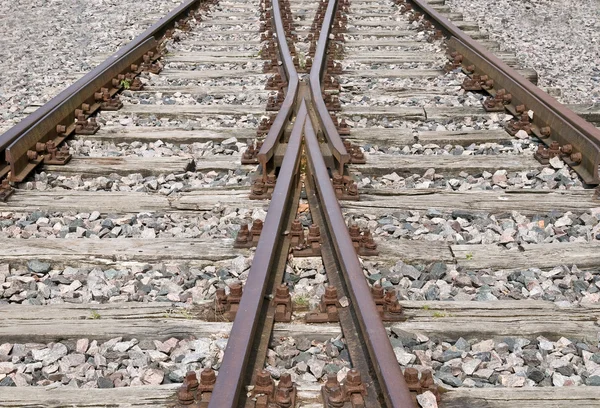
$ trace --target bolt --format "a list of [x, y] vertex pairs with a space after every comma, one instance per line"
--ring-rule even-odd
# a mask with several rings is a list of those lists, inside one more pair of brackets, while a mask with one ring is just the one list
[[347, 373], [346, 378], [346, 383], [347, 385], [356, 386], [360, 386], [362, 383], [362, 381], [360, 373], [357, 369], [352, 369]]
[[184, 381], [189, 385], [189, 390], [193, 392], [197, 390], [199, 384], [197, 378], [196, 372], [194, 371], [188, 371], [187, 373]]

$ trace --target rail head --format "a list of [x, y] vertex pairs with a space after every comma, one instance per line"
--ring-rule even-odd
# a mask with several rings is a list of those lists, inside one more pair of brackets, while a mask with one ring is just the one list
[[494, 80], [494, 89], [504, 89], [520, 104], [524, 105], [533, 112], [532, 122], [537, 129], [550, 128], [550, 136], [538, 135], [548, 146], [552, 142], [558, 142], [561, 146], [570, 144], [575, 152], [581, 152], [581, 163], [568, 159], [568, 163], [582, 178], [587, 184], [594, 185], [600, 184], [599, 168], [600, 162], [600, 131], [588, 122], [533, 84], [477, 42], [429, 5], [426, 0], [409, 0], [412, 4], [433, 19], [446, 35], [450, 37], [448, 44], [449, 48], [454, 50], [462, 56], [464, 66], [473, 65], [478, 72], [484, 73]]
[[343, 172], [344, 165], [350, 161], [350, 157], [337, 130], [337, 128], [330, 116], [322, 95], [322, 75], [325, 70], [326, 64], [326, 55], [329, 38], [337, 6], [337, 0], [329, 0], [316, 48], [314, 58], [309, 77], [312, 102], [317, 111], [320, 124], [320, 128], [324, 130], [325, 137], [332, 153], [339, 163], [339, 172]]
[[5, 163], [0, 163], [5, 167], [10, 160], [13, 180], [18, 182], [23, 178], [23, 174], [14, 180], [16, 163], [20, 164], [19, 174], [26, 170], [23, 165], [27, 163], [27, 151], [33, 148], [37, 142], [53, 139], [57, 136], [56, 126], [60, 124], [72, 124], [75, 119], [74, 110], [80, 108], [85, 101], [90, 100], [98, 90], [110, 83], [117, 75], [125, 72], [133, 64], [139, 65], [143, 58], [143, 54], [156, 49], [157, 39], [161, 36], [189, 11], [203, 3], [209, 3], [201, 0], [186, 0], [139, 35], [127, 45], [110, 56], [102, 63], [27, 117], [0, 136], [0, 151]]
[[259, 162], [263, 170], [263, 178], [267, 177], [267, 162], [274, 156], [278, 141], [280, 140], [290, 117], [293, 113], [293, 109], [296, 101], [299, 88], [299, 79], [287, 41], [281, 13], [281, 8], [278, 0], [272, 0], [272, 6], [273, 8], [272, 17], [275, 27], [275, 37], [277, 41], [280, 55], [285, 73], [287, 77], [288, 86], [286, 95], [281, 107], [267, 135], [257, 156]]
[[341, 271], [347, 286], [364, 336], [378, 381], [384, 394], [384, 398], [388, 407], [401, 408], [414, 408], [412, 397], [394, 353], [385, 328], [380, 318], [350, 236], [323, 157], [321, 153], [319, 143], [312, 123], [309, 116], [305, 124], [305, 141], [308, 158], [308, 164], [320, 198], [320, 202], [324, 215], [342, 271]]
[[243, 384], [247, 361], [252, 350], [257, 327], [257, 321], [263, 305], [268, 278], [272, 268], [285, 228], [284, 221], [289, 214], [289, 210], [293, 193], [293, 183], [300, 170], [300, 160], [304, 123], [307, 116], [306, 104], [302, 101], [292, 132], [278, 177], [250, 270], [247, 278], [239, 308], [234, 321], [216, 383], [210, 399], [209, 408], [236, 407]]

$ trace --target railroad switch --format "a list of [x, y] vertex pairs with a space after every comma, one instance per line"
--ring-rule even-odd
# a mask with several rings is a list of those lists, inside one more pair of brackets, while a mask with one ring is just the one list
[[254, 387], [251, 392], [255, 399], [255, 408], [292, 408], [296, 406], [297, 390], [296, 384], [292, 380], [291, 374], [285, 373], [280, 376], [279, 382], [276, 386], [270, 374], [267, 370], [262, 369], [257, 372]]
[[308, 235], [305, 235], [303, 226], [300, 221], [297, 219], [292, 222], [290, 231], [292, 254], [296, 257], [312, 257], [321, 255], [321, 240], [320, 229], [318, 225], [312, 224], [309, 228]]
[[337, 374], [328, 374], [327, 381], [321, 388], [321, 392], [324, 407], [329, 408], [366, 408], [364, 397], [367, 393], [366, 385], [362, 381], [360, 372], [356, 369], [351, 369], [346, 375], [345, 380], [340, 384], [337, 379]]
[[241, 225], [235, 240], [234, 244], [234, 248], [249, 248], [254, 247], [257, 245], [263, 225], [263, 221], [259, 219], [254, 220], [250, 229], [248, 228], [248, 224]]
[[281, 284], [276, 290], [275, 296], [272, 301], [275, 308], [275, 316], [274, 318], [276, 322], [291, 322], [292, 314], [292, 301], [289, 289], [286, 284]]
[[[251, 192], [249, 196], [250, 199], [258, 200], [263, 199], [270, 199], [274, 190], [276, 182], [276, 178], [275, 174], [269, 174], [264, 182], [261, 177], [253, 181], [251, 188]], [[256, 246], [255, 242], [252, 246]]]
[[5, 201], [14, 193], [14, 190], [10, 184], [8, 179], [4, 178], [6, 179], [3, 179], [0, 185], [0, 201], [4, 202]]
[[342, 176], [337, 173], [334, 173], [332, 180], [333, 187], [337, 198], [340, 200], [358, 201], [359, 197], [357, 184], [352, 180], [350, 176]]
[[376, 256], [380, 253], [377, 249], [377, 245], [374, 240], [370, 231], [371, 230], [366, 229], [361, 232], [359, 227], [356, 225], [351, 225], [349, 228], [349, 232], [355, 249], [359, 255], [364, 256]]
[[230, 292], [227, 296], [224, 288], [217, 289], [215, 296], [215, 315], [223, 315], [230, 321], [234, 321], [237, 313], [243, 292], [243, 288], [241, 282], [236, 282], [229, 285]]
[[372, 296], [378, 311], [383, 321], [405, 321], [406, 317], [404, 316], [403, 309], [398, 300], [395, 291], [389, 289], [386, 293], [380, 284], [374, 284], [371, 289]]
[[248, 165], [259, 164], [257, 156], [263, 143], [262, 141], [257, 141], [248, 144], [248, 146], [242, 155], [241, 164]]
[[306, 314], [306, 323], [328, 323], [339, 322], [339, 309], [341, 306], [338, 299], [337, 289], [333, 286], [325, 286], [325, 292], [321, 297], [319, 305], [319, 311], [310, 312]]
[[421, 373], [421, 377], [419, 380], [419, 371], [415, 368], [409, 367], [404, 369], [404, 375], [405, 381], [411, 393], [411, 396], [417, 407], [418, 406], [416, 396], [430, 390], [435, 395], [437, 402], [440, 402], [441, 396], [437, 385], [435, 385], [431, 370], [426, 370]]
[[198, 382], [196, 371], [189, 371], [177, 393], [177, 398], [178, 402], [175, 408], [207, 408], [216, 382], [216, 374], [213, 369], [208, 367], [203, 369], [200, 375], [200, 382]]
[[350, 141], [346, 140], [344, 140], [343, 144], [349, 154], [351, 158], [350, 162], [352, 163], [350, 164], [365, 164], [366, 162], [365, 156], [360, 147], [353, 145]]

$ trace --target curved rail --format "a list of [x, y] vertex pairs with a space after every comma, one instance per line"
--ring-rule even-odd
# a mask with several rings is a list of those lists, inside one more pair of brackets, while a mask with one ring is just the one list
[[[74, 111], [93, 96], [100, 88], [110, 83], [118, 74], [126, 72], [132, 64], [137, 64], [142, 61], [143, 55], [157, 46], [157, 39], [161, 36], [191, 9], [204, 1], [200, 0], [187, 0], [147, 29], [124, 47], [109, 57], [102, 63], [23, 120], [0, 136], [0, 176], [8, 174], [9, 164], [12, 164], [13, 177], [16, 177], [15, 161], [27, 161], [26, 154], [37, 142], [42, 141], [56, 137], [56, 125], [63, 123], [73, 123], [75, 118]], [[7, 150], [11, 152], [7, 158]]]
[[367, 346], [375, 373], [387, 406], [397, 408], [414, 408], [412, 398], [399, 365], [397, 361], [385, 328], [380, 318], [351, 239], [324, 160], [319, 145], [310, 117], [306, 119], [305, 130], [305, 139], [308, 157], [308, 163], [311, 170], [320, 199], [320, 203], [328, 229], [333, 242], [334, 248], [341, 267], [343, 276], [354, 306], [363, 336]]
[[448, 35], [452, 37], [448, 45], [463, 56], [463, 65], [473, 65], [494, 80], [495, 88], [503, 88], [522, 104], [534, 112], [533, 122], [539, 128], [548, 127], [552, 130], [549, 138], [540, 137], [547, 144], [555, 140], [561, 145], [570, 144], [582, 154], [581, 164], [567, 162], [583, 179], [588, 184], [600, 184], [599, 168], [600, 164], [600, 130], [560, 103], [525, 78], [478, 43], [443, 16], [424, 0], [410, 0], [415, 6], [430, 17]]
[[293, 111], [294, 104], [297, 97], [299, 86], [299, 79], [286, 39], [286, 35], [281, 17], [281, 10], [278, 0], [272, 0], [273, 11], [272, 16], [274, 20], [279, 51], [288, 81], [287, 93], [280, 109], [269, 131], [257, 156], [259, 162], [263, 170], [263, 179], [266, 180], [267, 174], [267, 163], [274, 156], [277, 143], [283, 134], [287, 123]]
[[312, 101], [318, 113], [321, 127], [324, 131], [327, 141], [334, 156], [339, 163], [339, 173], [343, 174], [344, 165], [350, 161], [350, 156], [347, 151], [334, 123], [329, 114], [322, 96], [321, 86], [322, 77], [326, 64], [326, 51], [334, 15], [337, 5], [337, 0], [329, 0], [327, 8], [316, 49], [313, 64], [310, 73], [310, 88]]
[[[243, 295], [235, 318], [217, 380], [210, 399], [209, 408], [224, 408], [237, 406], [241, 390], [244, 384], [247, 362], [255, 344], [255, 337], [260, 314], [263, 307], [269, 276], [277, 265], [274, 259], [281, 254], [280, 248], [286, 225], [283, 221], [289, 218], [294, 186], [294, 180], [299, 173], [300, 157], [303, 127], [307, 114], [306, 104], [302, 101], [292, 132], [278, 177], [257, 247], [244, 289]], [[287, 252], [283, 256], [287, 259]]]

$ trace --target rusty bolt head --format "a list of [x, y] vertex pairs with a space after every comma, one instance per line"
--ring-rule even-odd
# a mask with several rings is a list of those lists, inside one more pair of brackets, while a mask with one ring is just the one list
[[355, 238], [360, 236], [360, 228], [358, 225], [354, 224], [349, 227], [349, 232], [350, 236]]
[[549, 137], [551, 133], [551, 128], [546, 126], [547, 127], [542, 127], [540, 130], [541, 135], [545, 137]]
[[324, 298], [330, 300], [337, 300], [337, 288], [334, 286], [329, 285], [325, 287], [325, 289]]
[[347, 373], [346, 378], [346, 384], [353, 386], [360, 386], [362, 382], [361, 376], [360, 372], [356, 369], [352, 369]]
[[431, 370], [426, 370], [421, 373], [421, 377], [420, 382], [421, 386], [427, 388], [433, 386], [434, 384], [433, 376]]
[[550, 150], [554, 150], [556, 151], [560, 149], [560, 146], [558, 142], [556, 141], [552, 141], [549, 147]]
[[419, 374], [417, 369], [415, 368], [409, 367], [404, 370], [404, 377], [406, 382], [408, 386], [412, 385], [419, 384]]
[[303, 228], [301, 222], [298, 220], [296, 219], [292, 222], [291, 227], [291, 231], [295, 232], [299, 232], [303, 230]]
[[253, 221], [252, 226], [251, 228], [253, 233], [259, 233], [261, 230], [262, 232], [263, 225], [263, 221], [259, 219], [257, 219]]
[[194, 395], [190, 388], [190, 385], [186, 383], [183, 383], [181, 387], [179, 389], [177, 394], [178, 402], [182, 405], [191, 405], [194, 403], [195, 399]]
[[328, 390], [328, 395], [327, 408], [339, 408], [343, 407], [345, 403], [345, 399], [341, 388], [338, 384], [336, 386]]
[[207, 386], [212, 385], [216, 383], [216, 376], [215, 371], [211, 368], [207, 367], [202, 370], [202, 371], [200, 375], [200, 384], [204, 386]]
[[198, 388], [198, 383], [197, 376], [195, 371], [189, 371], [186, 373], [185, 382], [189, 384], [189, 388], [192, 392]]
[[276, 298], [288, 298], [290, 294], [290, 292], [288, 286], [284, 283], [281, 284], [281, 285], [277, 287], [276, 292]]
[[564, 154], [570, 155], [572, 153], [573, 149], [571, 144], [566, 144], [560, 147], [561, 151]]
[[263, 387], [267, 387], [271, 385], [272, 383], [271, 374], [270, 376], [269, 372], [263, 369], [259, 371], [256, 377], [256, 386]]
[[229, 285], [230, 292], [230, 296], [238, 298], [242, 296], [243, 290], [242, 283], [238, 281], [233, 283]]
[[279, 380], [278, 388], [292, 389], [293, 387], [293, 383], [292, 378], [290, 373], [282, 373], [280, 377], [280, 382]]
[[381, 285], [379, 284], [374, 284], [371, 289], [372, 294], [373, 298], [378, 299], [382, 299], [384, 296], [384, 291]]
[[280, 388], [278, 387], [275, 394], [275, 403], [278, 407], [283, 408], [287, 408], [291, 407], [292, 403], [292, 398], [290, 390], [285, 388]]
[[320, 235], [320, 229], [318, 225], [314, 224], [312, 224], [309, 228], [309, 235], [312, 237], [319, 237]]
[[333, 374], [331, 373], [327, 375], [327, 379], [325, 385], [326, 390], [329, 391], [333, 388], [338, 387], [339, 387], [339, 383], [337, 379], [337, 374]]
[[582, 155], [581, 152], [577, 152], [570, 155], [570, 160], [573, 162], [578, 164], [581, 163], [582, 159]]
[[27, 153], [27, 158], [30, 160], [37, 160], [38, 156], [38, 154], [37, 152], [32, 150], [28, 150]]

